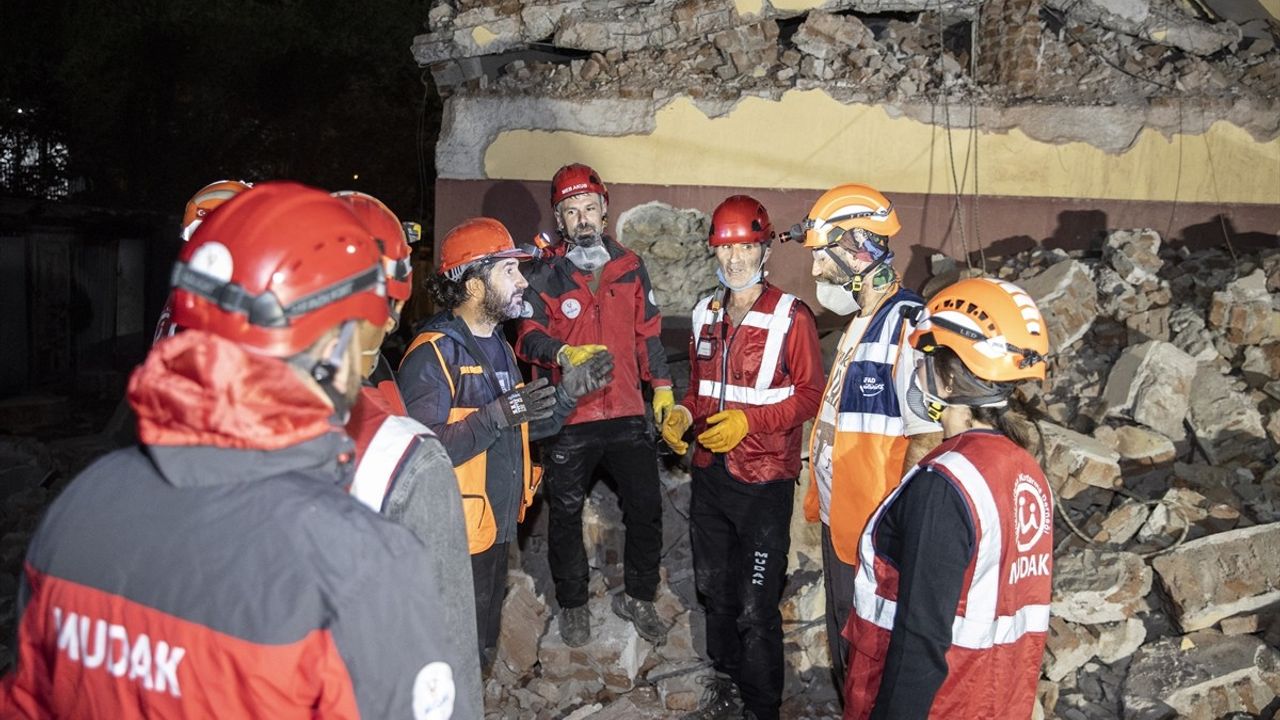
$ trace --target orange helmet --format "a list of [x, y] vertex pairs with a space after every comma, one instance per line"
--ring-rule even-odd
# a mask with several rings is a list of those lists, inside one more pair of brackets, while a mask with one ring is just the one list
[[392, 300], [407, 301], [412, 293], [412, 277], [411, 248], [406, 235], [406, 225], [384, 204], [370, 195], [357, 191], [339, 191], [331, 194], [346, 203], [376, 240], [382, 253], [384, 267], [386, 271], [387, 295]]
[[584, 164], [575, 163], [561, 167], [554, 175], [552, 181], [551, 206], [553, 210], [565, 199], [578, 195], [589, 193], [599, 194], [603, 199], [604, 203], [608, 204], [609, 196], [607, 188], [597, 173], [590, 167]]
[[989, 278], [973, 278], [960, 281], [943, 289], [928, 302], [927, 313], [911, 336], [912, 345], [927, 354], [937, 347], [947, 347], [955, 353], [974, 376], [992, 382], [1008, 382], [1026, 379], [1044, 379], [1049, 343], [1045, 321], [1032, 297], [1015, 284]]
[[182, 222], [181, 238], [185, 241], [190, 239], [195, 230], [209, 213], [231, 198], [244, 191], [253, 187], [252, 183], [236, 180], [220, 180], [207, 185], [193, 195], [186, 205]]
[[459, 279], [466, 267], [478, 261], [493, 258], [515, 258], [521, 260], [532, 258], [529, 252], [516, 247], [510, 234], [502, 223], [492, 218], [478, 217], [465, 220], [447, 233], [441, 243], [441, 262], [438, 272], [455, 281]]
[[323, 191], [290, 182], [267, 182], [241, 194], [203, 222], [180, 253], [173, 272], [173, 321], [181, 327], [209, 331], [262, 354], [288, 358], [309, 347], [330, 329], [352, 320], [366, 320], [378, 326], [386, 322], [389, 312], [381, 254], [374, 239], [345, 204]]
[[843, 184], [830, 189], [815, 202], [808, 215], [802, 223], [793, 227], [785, 239], [796, 240], [803, 233], [805, 247], [816, 249], [839, 243], [847, 231], [860, 228], [886, 238], [897, 234], [902, 228], [891, 202], [878, 191], [866, 185], [854, 184]]
[[746, 195], [734, 195], [725, 200], [713, 211], [709, 236], [709, 244], [714, 247], [733, 244], [766, 243], [772, 240], [775, 236], [767, 210], [760, 202]]

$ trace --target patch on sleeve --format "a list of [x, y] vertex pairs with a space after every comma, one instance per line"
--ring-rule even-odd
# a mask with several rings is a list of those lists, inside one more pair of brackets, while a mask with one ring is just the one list
[[448, 664], [436, 661], [425, 665], [414, 679], [412, 705], [414, 720], [448, 720], [452, 717], [456, 693], [452, 670]]

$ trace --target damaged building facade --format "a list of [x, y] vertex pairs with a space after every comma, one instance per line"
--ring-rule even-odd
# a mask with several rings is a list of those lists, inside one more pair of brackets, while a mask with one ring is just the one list
[[[927, 292], [961, 276], [987, 273], [1023, 284], [1046, 311], [1054, 344], [1049, 382], [1021, 389], [1015, 414], [1030, 430], [1059, 502], [1053, 615], [1036, 716], [1083, 719], [1268, 717], [1280, 707], [1280, 567], [1275, 565], [1280, 536], [1280, 164], [1280, 6], [1270, 0], [661, 0], [435, 1], [412, 51], [445, 101], [437, 154], [435, 237], [465, 217], [482, 214], [504, 220], [519, 241], [555, 227], [548, 203], [549, 178], [563, 163], [587, 162], [609, 183], [613, 231], [648, 262], [658, 300], [678, 342], [689, 308], [716, 283], [705, 242], [709, 210], [730, 193], [748, 192], [764, 202], [779, 228], [800, 221], [821, 190], [849, 180], [874, 185], [892, 199], [905, 228], [894, 242], [909, 285]], [[659, 609], [676, 623], [668, 644], [652, 648], [608, 611], [608, 595], [621, 585], [621, 513], [604, 482], [592, 494], [585, 522], [593, 569], [592, 611], [600, 640], [580, 649], [563, 646], [553, 626], [544, 511], [533, 514], [508, 596], [498, 662], [485, 691], [491, 718], [668, 718], [696, 707], [706, 666], [687, 538], [688, 476], [674, 465], [664, 473], [666, 539]], [[796, 518], [786, 600], [787, 718], [839, 717], [826, 659], [818, 532]], [[809, 253], [790, 243], [774, 248], [769, 277], [814, 306]]]

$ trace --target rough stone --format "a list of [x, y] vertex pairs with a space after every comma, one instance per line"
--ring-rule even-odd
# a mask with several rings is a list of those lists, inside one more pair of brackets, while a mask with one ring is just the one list
[[533, 579], [522, 571], [514, 569], [509, 572], [507, 594], [503, 603], [502, 620], [498, 646], [497, 661], [504, 663], [518, 678], [528, 673], [538, 661], [538, 644], [547, 627], [547, 623], [551, 613], [544, 599], [536, 593]]
[[1038, 275], [1022, 281], [1021, 285], [1035, 300], [1045, 319], [1048, 326], [1052, 352], [1057, 353], [1070, 346], [1086, 334], [1098, 313], [1097, 293], [1088, 267], [1076, 260], [1065, 260], [1054, 265]]
[[1220, 533], [1186, 543], [1166, 554], [1156, 557], [1152, 563], [1177, 610], [1179, 625], [1187, 632], [1210, 627], [1225, 618], [1259, 609], [1280, 600], [1280, 554], [1274, 550], [1280, 546], [1280, 522]]
[[715, 260], [705, 240], [709, 231], [709, 216], [697, 209], [681, 209], [656, 201], [634, 207], [624, 212], [618, 219], [618, 240], [646, 260], [656, 301], [666, 317], [686, 318], [699, 299], [716, 287]]
[[1121, 622], [1088, 626], [1071, 623], [1059, 617], [1051, 617], [1043, 669], [1044, 674], [1050, 681], [1058, 682], [1085, 665], [1091, 658], [1098, 657], [1108, 663], [1113, 663], [1134, 653], [1146, 638], [1146, 627], [1140, 619], [1132, 618]]
[[1131, 419], [1153, 429], [1171, 440], [1181, 440], [1185, 435], [1182, 424], [1187, 414], [1192, 385], [1197, 369], [1194, 359], [1172, 344], [1158, 341], [1151, 341], [1126, 348], [1109, 372], [1103, 396], [1106, 415]]
[[1255, 637], [1248, 635], [1226, 636], [1211, 630], [1203, 630], [1181, 637], [1170, 637], [1145, 645], [1136, 652], [1130, 665], [1123, 689], [1124, 718], [1173, 717], [1163, 714], [1162, 706], [1171, 708], [1184, 720], [1215, 720], [1232, 711], [1245, 711], [1256, 716], [1276, 698], [1276, 688], [1280, 688], [1280, 653]]
[[1258, 345], [1244, 347], [1244, 359], [1240, 367], [1242, 375], [1252, 388], [1258, 388], [1280, 376], [1280, 342], [1273, 341]]
[[1141, 427], [1125, 425], [1117, 428], [1117, 449], [1121, 456], [1122, 462], [1142, 466], [1159, 465], [1173, 460], [1176, 454], [1176, 449], [1172, 441], [1164, 436]]
[[1209, 327], [1223, 331], [1228, 342], [1239, 345], [1252, 345], [1280, 337], [1280, 315], [1273, 307], [1271, 296], [1266, 287], [1266, 274], [1259, 268], [1249, 275], [1239, 279], [1227, 286], [1224, 290], [1213, 293], [1208, 316]]
[[1123, 545], [1133, 538], [1144, 525], [1150, 512], [1145, 504], [1127, 500], [1109, 514], [1101, 523], [1101, 529], [1094, 537], [1095, 541], [1116, 546]]
[[1191, 393], [1188, 419], [1197, 441], [1212, 464], [1221, 465], [1234, 460], [1247, 461], [1261, 459], [1269, 455], [1271, 449], [1258, 407], [1247, 394], [1234, 390], [1230, 379], [1211, 367], [1202, 365], [1192, 380], [1195, 392]]
[[1121, 485], [1121, 474], [1119, 466], [1119, 454], [1098, 440], [1046, 421], [1037, 423], [1043, 448], [1044, 464], [1043, 469], [1056, 494], [1065, 499], [1071, 499], [1090, 486], [1111, 490]]
[[1136, 553], [1086, 550], [1055, 559], [1054, 572], [1054, 587], [1051, 614], [1067, 621], [1087, 625], [1125, 621], [1146, 607], [1144, 596], [1151, 590], [1152, 571]]
[[1161, 241], [1160, 235], [1153, 229], [1142, 230], [1119, 230], [1111, 232], [1106, 238], [1103, 244], [1103, 258], [1120, 276], [1127, 284], [1134, 285], [1157, 281], [1159, 272], [1164, 263], [1159, 256]]

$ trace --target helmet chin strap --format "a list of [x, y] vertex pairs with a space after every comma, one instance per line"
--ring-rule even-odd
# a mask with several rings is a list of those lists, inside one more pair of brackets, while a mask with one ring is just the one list
[[886, 256], [875, 260], [861, 272], [857, 272], [847, 263], [835, 253], [826, 248], [826, 254], [843, 274], [850, 279], [841, 285], [855, 295], [862, 292], [866, 278], [870, 277], [874, 288], [883, 287], [886, 283], [877, 285], [875, 281], [877, 276], [885, 266]]
[[334, 346], [328, 355], [302, 368], [319, 386], [334, 408], [335, 415], [342, 425], [346, 423], [350, 410], [346, 397], [334, 387], [334, 382], [356, 328], [356, 320], [347, 320], [342, 326]]

